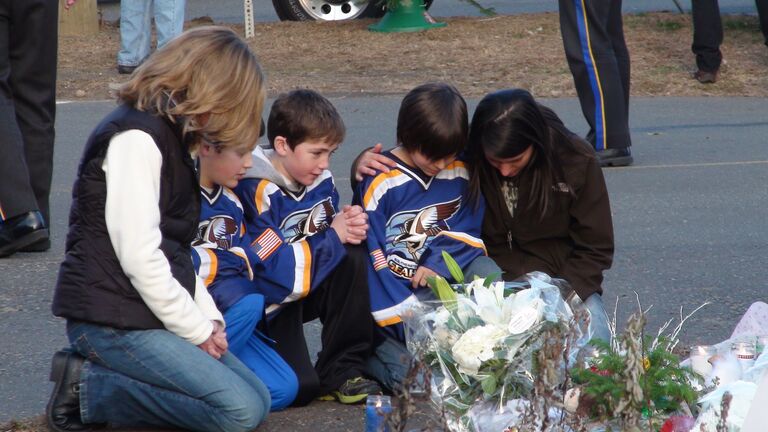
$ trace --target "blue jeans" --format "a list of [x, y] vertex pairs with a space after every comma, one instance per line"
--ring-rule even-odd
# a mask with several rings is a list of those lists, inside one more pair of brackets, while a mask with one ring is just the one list
[[263, 315], [264, 307], [264, 297], [259, 294], [251, 294], [240, 299], [224, 313], [229, 351], [245, 364], [249, 369], [255, 373], [268, 388], [271, 396], [271, 411], [281, 410], [289, 406], [297, 396], [298, 390], [298, 378], [291, 368], [270, 345], [275, 343], [270, 341], [256, 328]]
[[607, 342], [610, 342], [611, 335], [608, 323], [608, 317], [605, 309], [603, 300], [601, 294], [596, 293], [588, 297], [585, 304], [590, 313], [591, 319], [590, 324], [590, 328], [592, 331], [592, 339], [601, 339]]
[[375, 348], [373, 355], [367, 359], [365, 373], [375, 379], [391, 392], [398, 390], [401, 384], [406, 377], [412, 362], [412, 356], [403, 343], [387, 335], [382, 343]]
[[493, 259], [487, 256], [481, 255], [475, 259], [465, 268], [463, 270], [465, 282], [472, 282], [476, 276], [482, 279], [495, 274], [497, 276], [496, 280], [501, 280], [502, 270]]
[[165, 330], [123, 330], [76, 321], [67, 321], [67, 332], [72, 348], [87, 359], [82, 369], [80, 379], [80, 410], [83, 423], [104, 423], [132, 427], [173, 427], [196, 431], [211, 431], [242, 432], [254, 430], [269, 412], [270, 395], [263, 383], [233, 355], [228, 353], [217, 360], [190, 343]]
[[157, 47], [160, 48], [183, 31], [185, 7], [185, 0], [122, 0], [120, 12], [120, 32], [121, 48], [118, 54], [117, 61], [119, 65], [128, 66], [137, 66], [150, 54], [151, 34], [151, 25], [153, 14], [157, 32]]

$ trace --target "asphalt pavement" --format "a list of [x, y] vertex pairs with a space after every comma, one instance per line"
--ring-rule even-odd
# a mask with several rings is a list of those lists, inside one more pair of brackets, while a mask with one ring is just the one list
[[[690, 319], [683, 334], [683, 342], [716, 342], [728, 337], [738, 318], [752, 302], [766, 299], [768, 228], [766, 205], [768, 201], [768, 98], [633, 98], [630, 108], [635, 163], [632, 167], [604, 169], [612, 204], [617, 249], [613, 268], [607, 272], [604, 286], [609, 310], [618, 297], [620, 321], [636, 308], [635, 291], [645, 307], [653, 306], [649, 315], [649, 329], [654, 330], [667, 320], [678, 316], [681, 306], [688, 312], [705, 301], [713, 303]], [[63, 321], [50, 315], [50, 304], [58, 266], [62, 258], [71, 189], [81, 151], [90, 130], [114, 106], [114, 102], [81, 102], [59, 104], [52, 204], [53, 249], [47, 253], [17, 254], [0, 262], [0, 422], [42, 414], [50, 388], [47, 377], [51, 354], [66, 344]], [[398, 97], [342, 98], [332, 98], [348, 125], [348, 138], [331, 161], [343, 202], [350, 201], [348, 170], [351, 162], [361, 149], [378, 142], [393, 146]], [[586, 128], [576, 99], [546, 100], [573, 130], [583, 133]], [[308, 325], [313, 350], [318, 350], [318, 323]]]

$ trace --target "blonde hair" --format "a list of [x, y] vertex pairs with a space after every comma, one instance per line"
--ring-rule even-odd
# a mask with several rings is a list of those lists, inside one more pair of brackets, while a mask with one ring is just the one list
[[134, 73], [130, 80], [120, 88], [118, 95], [119, 101], [130, 105], [138, 110], [155, 112], [182, 126], [183, 134], [195, 133], [190, 150], [195, 150], [202, 140], [209, 142], [219, 149], [226, 148], [254, 150], [260, 134], [261, 118], [265, 96], [264, 76], [256, 56], [238, 35], [226, 27], [208, 26], [191, 29], [183, 33], [148, 58]]

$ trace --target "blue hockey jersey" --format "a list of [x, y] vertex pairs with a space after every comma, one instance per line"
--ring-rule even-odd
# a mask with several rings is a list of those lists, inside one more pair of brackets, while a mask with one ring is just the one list
[[252, 264], [259, 259], [250, 251], [250, 239], [246, 234], [242, 204], [232, 190], [218, 185], [213, 191], [209, 192], [201, 187], [201, 210], [196, 238], [192, 244], [192, 258], [196, 272], [210, 292], [217, 306], [222, 313], [244, 296], [259, 292], [253, 282]]
[[335, 231], [328, 228], [339, 209], [339, 197], [330, 171], [326, 170], [309, 186], [301, 187], [292, 183], [275, 170], [269, 159], [270, 151], [258, 147], [253, 153], [254, 165], [240, 182], [235, 190], [243, 205], [247, 230], [253, 238], [251, 250], [257, 255], [258, 261], [254, 266], [254, 279], [266, 299], [268, 316], [277, 312], [281, 304], [304, 298], [330, 274], [346, 255], [346, 251]]
[[480, 236], [484, 207], [484, 201], [477, 206], [467, 201], [468, 173], [463, 161], [458, 159], [430, 179], [419, 169], [408, 166], [390, 152], [383, 153], [397, 162], [397, 167], [387, 172], [365, 177], [357, 186], [353, 201], [363, 207], [369, 215], [369, 230], [367, 240], [372, 269], [369, 273], [369, 283], [372, 311], [375, 321], [399, 339], [404, 340], [401, 315], [413, 303], [418, 301], [410, 280], [419, 266], [424, 266], [450, 280], [450, 275], [442, 257], [442, 251], [447, 251], [463, 269], [479, 256], [486, 254], [485, 248]]

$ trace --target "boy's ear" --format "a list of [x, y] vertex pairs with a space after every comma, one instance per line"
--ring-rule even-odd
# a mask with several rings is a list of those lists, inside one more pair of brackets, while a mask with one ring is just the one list
[[214, 147], [210, 144], [205, 142], [203, 142], [199, 145], [198, 152], [199, 156], [207, 157], [208, 156], [215, 152], [215, 151]]
[[275, 151], [278, 155], [282, 156], [286, 156], [290, 149], [289, 145], [286, 138], [278, 135], [274, 138], [273, 143], [273, 147]]

